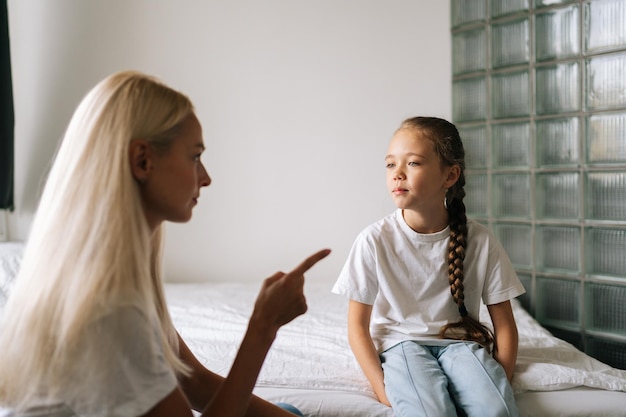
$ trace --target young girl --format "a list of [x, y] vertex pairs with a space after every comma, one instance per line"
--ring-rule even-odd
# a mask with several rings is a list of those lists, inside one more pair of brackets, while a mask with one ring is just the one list
[[204, 146], [201, 127], [188, 98], [150, 77], [134, 72], [121, 72], [101, 81], [82, 101], [70, 122], [44, 190], [26, 247], [19, 275], [3, 314], [0, 336], [0, 416], [104, 416], [147, 416], [151, 417], [192, 416], [191, 408], [202, 411], [204, 416], [288, 416], [292, 414], [251, 394], [262, 364], [279, 328], [307, 310], [303, 289], [303, 273], [330, 252], [326, 249], [311, 256], [289, 274], [278, 272], [264, 281], [238, 353], [226, 379], [207, 370], [199, 363], [172, 325], [164, 297], [160, 274], [161, 229], [163, 221], [188, 222], [201, 190], [212, 182], [200, 159]]
[[[523, 293], [523, 288], [504, 250], [486, 228], [466, 218], [464, 202], [464, 149], [457, 130], [453, 124], [439, 118], [417, 117], [404, 121], [391, 140], [385, 160], [388, 190], [398, 210], [364, 229], [357, 238], [332, 292], [349, 297], [348, 324], [350, 347], [380, 402], [392, 406], [396, 416], [472, 416], [481, 417], [518, 415], [510, 383], [517, 354], [517, 330], [509, 300]], [[481, 299], [487, 305], [493, 324], [493, 332], [478, 322]]]

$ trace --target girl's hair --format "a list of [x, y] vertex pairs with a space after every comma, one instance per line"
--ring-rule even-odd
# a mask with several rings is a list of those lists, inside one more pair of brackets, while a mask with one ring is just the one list
[[442, 163], [447, 166], [459, 165], [460, 171], [459, 178], [453, 186], [447, 190], [445, 201], [449, 217], [450, 237], [448, 259], [448, 276], [452, 298], [457, 306], [461, 317], [459, 321], [454, 323], [449, 323], [440, 329], [439, 338], [449, 337], [475, 341], [489, 349], [493, 346], [495, 350], [494, 337], [492, 331], [468, 314], [464, 301], [464, 288], [463, 284], [464, 276], [464, 261], [467, 243], [467, 223], [466, 210], [463, 200], [465, 196], [465, 175], [464, 148], [457, 128], [451, 123], [443, 119], [432, 117], [416, 117], [405, 120], [399, 129], [410, 129], [431, 140]]
[[[99, 83], [85, 96], [72, 117], [47, 180], [24, 252], [21, 268], [2, 317], [0, 340], [0, 404], [19, 409], [41, 394], [42, 386], [52, 396], [65, 392], [80, 381], [68, 384], [65, 368], [89, 323], [120, 306], [129, 305], [138, 307], [150, 318], [160, 323], [158, 334], [167, 360], [175, 371], [184, 373], [188, 370], [178, 357], [178, 339], [166, 306], [161, 278], [161, 228], [151, 232], [145, 217], [138, 183], [130, 172], [129, 145], [133, 139], [146, 139], [157, 152], [166, 152], [178, 133], [182, 122], [193, 112], [193, 105], [186, 96], [141, 73], [127, 71], [111, 75]], [[98, 364], [98, 348], [80, 354], [87, 355], [86, 363]]]

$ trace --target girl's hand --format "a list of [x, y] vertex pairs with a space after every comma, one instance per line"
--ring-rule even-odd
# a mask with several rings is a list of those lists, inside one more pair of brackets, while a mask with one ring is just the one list
[[325, 249], [310, 256], [297, 267], [289, 273], [278, 272], [265, 280], [257, 298], [250, 322], [251, 327], [258, 326], [268, 330], [273, 337], [279, 328], [307, 311], [306, 299], [304, 293], [304, 273], [329, 254], [331, 250]]

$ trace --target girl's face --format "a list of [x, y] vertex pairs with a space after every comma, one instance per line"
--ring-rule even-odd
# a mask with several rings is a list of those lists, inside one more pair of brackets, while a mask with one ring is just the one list
[[149, 165], [150, 169], [145, 182], [142, 186], [142, 193], [146, 215], [149, 225], [153, 228], [165, 220], [175, 222], [187, 222], [191, 217], [193, 208], [197, 203], [201, 188], [210, 184], [211, 180], [200, 159], [205, 148], [203, 142], [201, 125], [195, 115], [191, 114], [183, 123], [179, 136], [174, 139], [169, 149], [163, 154], [150, 153]]
[[426, 215], [434, 210], [445, 210], [443, 201], [445, 197], [446, 190], [455, 183], [458, 178], [459, 166], [450, 167], [443, 164], [435, 150], [433, 143], [418, 131], [410, 128], [400, 128], [391, 140], [385, 160], [387, 169], [386, 176], [386, 183], [393, 200], [398, 208], [415, 211]]

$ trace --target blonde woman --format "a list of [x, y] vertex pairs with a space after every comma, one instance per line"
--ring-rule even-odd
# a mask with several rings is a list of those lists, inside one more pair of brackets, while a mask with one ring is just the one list
[[154, 79], [137, 72], [121, 72], [108, 77], [92, 89], [78, 107], [70, 123], [48, 179], [32, 227], [18, 278], [6, 307], [0, 329], [0, 416], [192, 416], [191, 407], [206, 416], [290, 416], [288, 412], [251, 394], [266, 355], [280, 327], [306, 311], [302, 274], [330, 252], [325, 249], [311, 256], [289, 274], [279, 272], [264, 281], [238, 354], [226, 379], [203, 368], [174, 329], [165, 303], [160, 275], [161, 222], [188, 222], [201, 190], [212, 182], [200, 159], [204, 147], [200, 123], [188, 98]]

